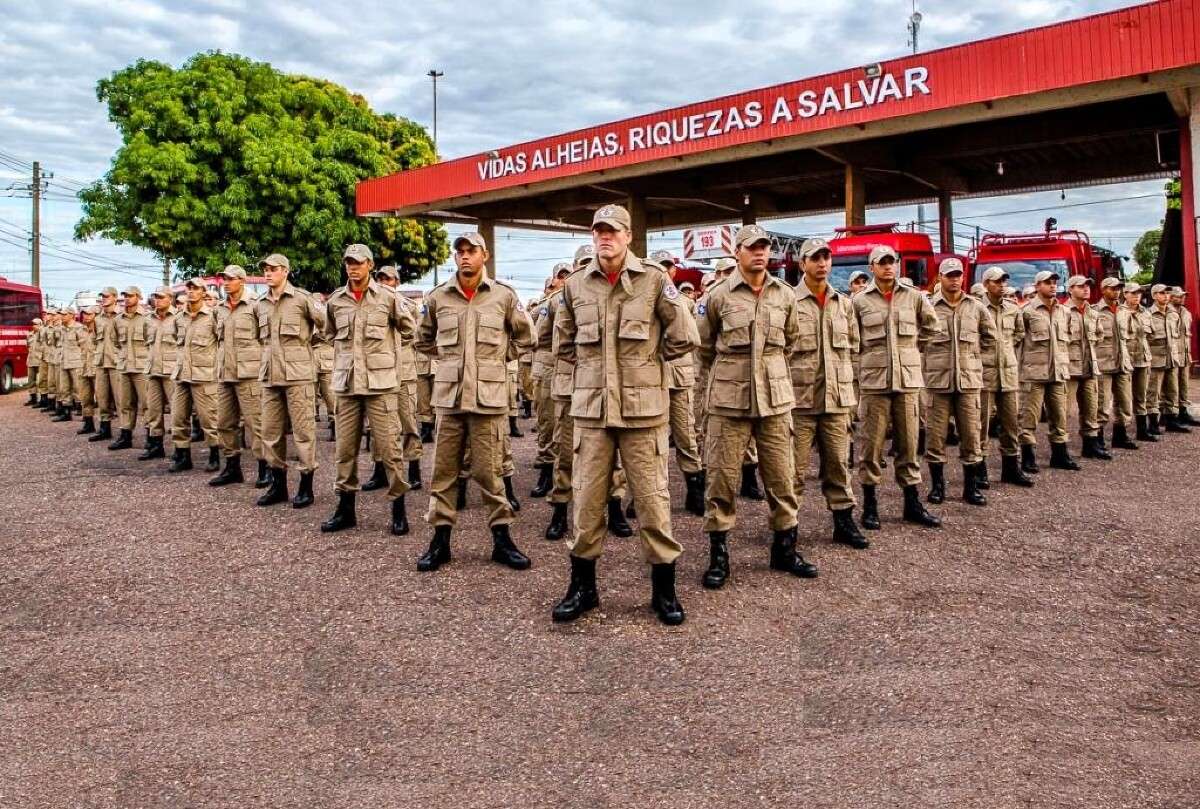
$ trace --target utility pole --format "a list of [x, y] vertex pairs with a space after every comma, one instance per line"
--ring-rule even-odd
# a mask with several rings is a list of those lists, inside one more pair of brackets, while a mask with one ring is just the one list
[[42, 186], [42, 180], [40, 162], [34, 160], [32, 168], [32, 185], [31, 189], [32, 203], [32, 235], [31, 286], [40, 287], [40, 206]]
[[432, 79], [433, 95], [433, 142], [435, 154], [435, 159], [437, 159], [438, 130], [437, 101], [437, 84], [438, 78], [444, 76], [444, 72], [439, 71], [435, 69], [431, 69], [427, 74]]
[[163, 286], [170, 286], [171, 273], [170, 256], [164, 256], [163, 263]]
[[[918, 51], [918, 38], [920, 26], [923, 18], [921, 14], [916, 8], [916, 0], [913, 0], [913, 10], [908, 21], [907, 28], [910, 34], [910, 43], [914, 56]], [[918, 205], [917, 215], [919, 229], [923, 234], [925, 231], [925, 214], [923, 205]]]

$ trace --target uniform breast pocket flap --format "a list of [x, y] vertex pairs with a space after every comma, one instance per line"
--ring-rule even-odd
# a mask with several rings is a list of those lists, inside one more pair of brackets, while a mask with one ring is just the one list
[[622, 306], [620, 323], [618, 335], [620, 339], [645, 340], [649, 339], [649, 317], [647, 308], [643, 302], [629, 301]]
[[882, 313], [875, 311], [866, 311], [861, 316], [862, 336], [864, 340], [869, 342], [879, 340], [886, 338], [886, 324], [885, 317]]
[[439, 313], [437, 324], [437, 329], [436, 344], [440, 347], [453, 346], [458, 344], [459, 340], [459, 319], [457, 313]]
[[286, 337], [299, 338], [301, 334], [301, 326], [299, 323], [291, 322], [282, 322], [279, 327], [279, 333], [281, 337]]
[[580, 344], [591, 344], [598, 343], [600, 339], [599, 306], [594, 303], [581, 303], [574, 306], [574, 313], [576, 325], [575, 343]]
[[[901, 311], [898, 316], [897, 325], [897, 334], [901, 336], [911, 337], [917, 335], [917, 326], [915, 314], [909, 311]], [[942, 332], [946, 331], [943, 327]]]
[[482, 344], [493, 345], [500, 345], [503, 340], [504, 320], [500, 315], [488, 312], [479, 314], [477, 326], [477, 341]]

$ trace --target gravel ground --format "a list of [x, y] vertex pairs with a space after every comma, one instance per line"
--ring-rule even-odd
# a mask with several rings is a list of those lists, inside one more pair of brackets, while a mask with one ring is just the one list
[[[523, 574], [492, 566], [477, 492], [455, 538], [455, 560], [438, 574], [417, 574], [415, 564], [431, 533], [419, 518], [409, 538], [390, 538], [383, 493], [360, 495], [358, 530], [325, 537], [316, 529], [332, 508], [332, 444], [322, 440], [315, 507], [256, 509], [250, 485], [214, 490], [201, 472], [169, 477], [165, 462], [140, 462], [74, 436], [78, 423], [52, 424], [13, 395], [0, 399], [0, 507], [0, 807], [601, 807], [1195, 807], [1200, 801], [1200, 580], [1194, 549], [1200, 518], [1194, 494], [1200, 432], [1085, 466], [1083, 473], [1043, 472], [1033, 492], [993, 484], [986, 511], [953, 501], [938, 509], [947, 527], [931, 532], [901, 525], [896, 487], [880, 487], [885, 527], [865, 554], [829, 544], [827, 515], [809, 487], [799, 529], [822, 576], [805, 582], [768, 571], [765, 508], [742, 500], [731, 584], [717, 594], [698, 586], [708, 556], [699, 520], [681, 512], [682, 482], [673, 469], [676, 530], [687, 550], [680, 564], [680, 596], [690, 617], [678, 630], [660, 627], [647, 607], [649, 584], [634, 541], [611, 539], [600, 569], [602, 608], [574, 625], [555, 626], [548, 613], [567, 583], [565, 550], [540, 538], [550, 507], [525, 497], [533, 483], [531, 436], [516, 441], [521, 510], [514, 535], [535, 566]], [[410, 494], [410, 515], [423, 515], [425, 495]]]

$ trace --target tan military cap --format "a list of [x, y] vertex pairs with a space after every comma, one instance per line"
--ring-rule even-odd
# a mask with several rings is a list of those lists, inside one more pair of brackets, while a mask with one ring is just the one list
[[260, 268], [268, 266], [281, 267], [290, 271], [290, 261], [282, 254], [276, 253], [268, 256], [258, 262]]
[[41, 325], [43, 324], [43, 320], [39, 317], [35, 317], [31, 322], [32, 324], [37, 325]]
[[385, 277], [398, 280], [398, 272], [395, 266], [391, 265], [385, 265], [378, 268], [374, 274], [377, 277]]
[[1156, 294], [1165, 292], [1169, 293], [1171, 288], [1167, 285], [1159, 283], [1160, 284], [1154, 284], [1151, 288], [1151, 293]]
[[962, 261], [955, 257], [948, 257], [941, 262], [938, 272], [942, 275], [959, 274], [963, 274], [964, 268]]
[[736, 262], [731, 258], [719, 258], [714, 264], [714, 272], [723, 272], [727, 270], [731, 270], [736, 266]]
[[975, 283], [971, 288], [970, 293], [975, 296], [982, 296], [986, 294], [986, 289], [982, 283]]
[[1067, 288], [1078, 286], [1091, 285], [1091, 279], [1085, 276], [1079, 275], [1074, 275], [1069, 278], [1067, 282]]
[[1006, 286], [1002, 292], [1002, 296], [1008, 298], [1015, 298], [1017, 295], [1017, 288], [1010, 286]]
[[366, 245], [356, 243], [346, 247], [343, 254], [343, 259], [351, 259], [357, 262], [373, 261], [373, 256], [372, 251]]
[[106, 296], [110, 295], [116, 297], [114, 296], [120, 295], [116, 287], [109, 286], [102, 289], [100, 293], [102, 296]]
[[572, 270], [572, 265], [567, 262], [559, 262], [554, 267], [552, 271], [552, 276], [558, 278], [569, 274]]
[[452, 244], [452, 249], [457, 250], [461, 243], [465, 242], [473, 245], [483, 250], [487, 250], [487, 245], [483, 236], [477, 232], [472, 231], [462, 234], [455, 238]]
[[822, 250], [831, 251], [827, 241], [821, 238], [814, 237], [805, 240], [802, 245], [800, 251], [800, 257], [802, 260], [807, 258]]
[[202, 279], [197, 277], [193, 277], [185, 280], [185, 287], [193, 287], [201, 289], [206, 289], [205, 285]]
[[165, 286], [158, 286], [151, 297], [166, 297], [171, 298], [174, 294], [170, 288]]
[[1123, 291], [1127, 293], [1133, 292], [1137, 293], [1141, 293], [1141, 285], [1133, 282], [1130, 282], [1125, 284]]
[[674, 258], [670, 251], [664, 250], [659, 250], [651, 253], [650, 260], [656, 263], [674, 266]]
[[573, 260], [573, 264], [577, 267], [594, 257], [595, 253], [594, 245], [590, 244], [583, 244], [575, 252]]
[[692, 283], [688, 281], [684, 281], [679, 285], [678, 289], [682, 292], [694, 291], [695, 287]]
[[868, 261], [872, 264], [877, 263], [885, 257], [890, 257], [895, 260], [898, 256], [894, 249], [886, 245], [876, 245], [870, 252]]
[[1000, 281], [1009, 279], [1009, 274], [1002, 268], [997, 266], [987, 267], [982, 276], [982, 281]]
[[238, 265], [228, 265], [218, 274], [221, 276], [227, 278], [236, 278], [245, 279], [247, 276], [245, 269]]
[[67, 306], [60, 310], [60, 313], [70, 316], [76, 316], [76, 311], [73, 307]]
[[625, 207], [615, 204], [611, 204], [600, 207], [594, 214], [592, 228], [602, 223], [615, 229], [620, 228], [627, 230], [631, 230], [631, 216]]
[[1059, 275], [1052, 271], [1048, 270], [1039, 271], [1035, 276], [1034, 281], [1035, 284], [1050, 280], [1059, 281]]
[[1035, 286], [1031, 285], [1026, 285], [1022, 290], [1022, 295], [1025, 297], [1030, 297], [1036, 294], [1036, 290]]
[[1176, 296], [1182, 296], [1186, 295], [1186, 291], [1182, 288], [1178, 286], [1175, 286], [1171, 288], [1170, 294]]
[[855, 270], [849, 275], [848, 283], [853, 283], [860, 277], [869, 280], [871, 276], [866, 272], [862, 270]]
[[141, 297], [142, 293], [139, 287], [135, 286], [128, 286], [122, 294], [126, 296], [134, 296]]
[[1124, 282], [1122, 279], [1115, 277], [1107, 277], [1102, 280], [1101, 285], [1102, 288], [1120, 288], [1124, 286]]
[[735, 247], [739, 248], [764, 241], [770, 243], [770, 237], [766, 231], [760, 226], [756, 224], [750, 224], [741, 226], [735, 235]]

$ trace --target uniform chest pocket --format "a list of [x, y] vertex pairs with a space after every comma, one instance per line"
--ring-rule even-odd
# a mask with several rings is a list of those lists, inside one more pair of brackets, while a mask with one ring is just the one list
[[576, 327], [575, 343], [584, 345], [600, 343], [599, 306], [594, 303], [579, 303], [574, 308]]
[[838, 315], [831, 318], [831, 328], [830, 343], [834, 348], [841, 349], [849, 349], [850, 345], [849, 338], [849, 322], [847, 318], [843, 316]]
[[1016, 313], [1007, 313], [1001, 316], [1001, 329], [1004, 336], [1010, 338], [1013, 334], [1016, 328]]
[[1050, 337], [1050, 326], [1044, 321], [1033, 321], [1029, 326], [1028, 334], [1031, 341], [1040, 343], [1049, 341]]
[[622, 339], [635, 340], [649, 340], [649, 317], [646, 305], [640, 302], [629, 301], [622, 306], [618, 336]]
[[864, 341], [868, 343], [886, 339], [886, 321], [883, 313], [875, 311], [868, 311], [861, 314], [862, 337]]
[[960, 342], [972, 344], [978, 342], [979, 325], [979, 321], [977, 317], [969, 314], [963, 316], [960, 320], [958, 338]]
[[918, 332], [915, 314], [911, 311], [903, 310], [897, 314], [897, 335], [904, 337], [915, 337]]
[[479, 315], [477, 324], [476, 333], [477, 342], [482, 344], [498, 346], [502, 344], [503, 340], [504, 320], [499, 314], [486, 312]]
[[784, 330], [787, 312], [776, 309], [770, 309], [768, 313], [767, 323], [768, 327], [765, 341], [767, 345], [776, 346], [785, 346]]
[[723, 344], [730, 348], [748, 347], [751, 343], [750, 327], [751, 317], [743, 308], [725, 308], [721, 313], [721, 331]]
[[1072, 326], [1069, 320], [1066, 324], [1060, 323], [1056, 324], [1056, 331], [1058, 339], [1065, 342], [1072, 340]]
[[366, 322], [364, 328], [364, 337], [369, 340], [374, 340], [381, 341], [386, 339], [390, 325], [387, 312], [382, 310], [376, 310], [368, 313]]
[[951, 337], [950, 318], [939, 313], [937, 316], [937, 332], [931, 343], [945, 343], [950, 341]]
[[457, 313], [445, 312], [447, 313], [439, 313], [437, 324], [436, 346], [440, 347], [447, 347], [457, 345], [459, 341], [459, 318]]
[[818, 346], [818, 332], [819, 324], [814, 318], [801, 316], [798, 321], [799, 339], [799, 350], [805, 352], [817, 351]]
[[281, 339], [294, 340], [300, 340], [302, 332], [300, 324], [293, 322], [282, 322], [279, 326], [279, 335]]

